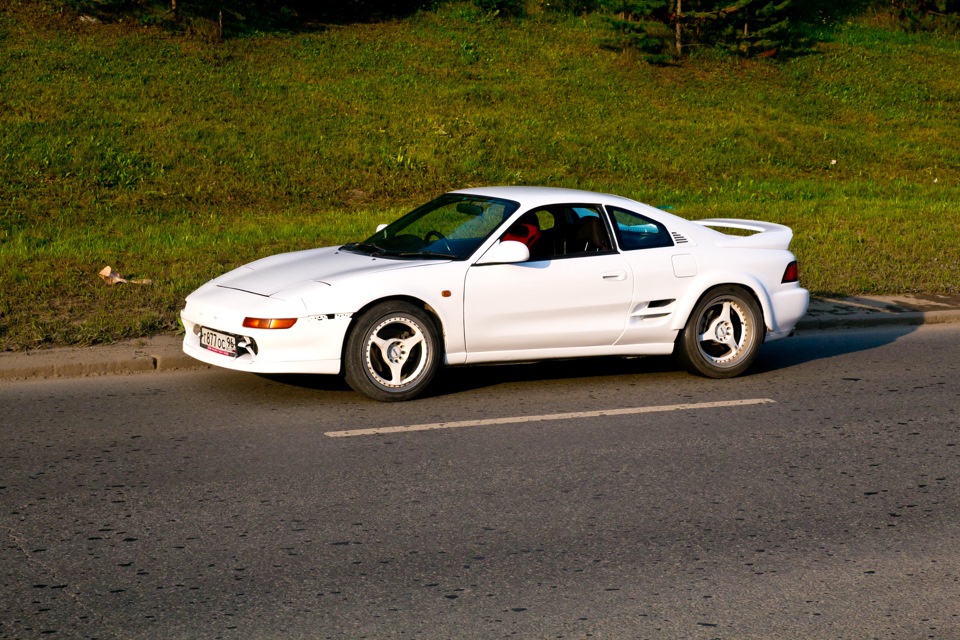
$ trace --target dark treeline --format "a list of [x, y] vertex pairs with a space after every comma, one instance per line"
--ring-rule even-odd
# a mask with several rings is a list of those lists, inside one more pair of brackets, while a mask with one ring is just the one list
[[[960, 0], [742, 0], [471, 0], [478, 10], [491, 16], [518, 19], [534, 11], [601, 15], [610, 27], [610, 36], [599, 43], [610, 48], [638, 50], [649, 62], [662, 63], [677, 60], [699, 46], [723, 49], [744, 56], [773, 56], [802, 50], [810, 43], [811, 32], [852, 15], [870, 11], [885, 15], [906, 29], [957, 29], [960, 24]], [[202, 20], [218, 39], [246, 32], [285, 29], [308, 29], [326, 23], [370, 22], [407, 16], [419, 11], [431, 10], [452, 0], [340, 0], [336, 2], [309, 0], [47, 0], [64, 10], [93, 15], [104, 20], [130, 18], [145, 23], [185, 28]]]
[[419, 10], [430, 9], [443, 3], [435, 0], [295, 0], [46, 0], [60, 8], [104, 19], [132, 18], [146, 22], [176, 21], [200, 18], [211, 20], [223, 20], [235, 27], [264, 30], [308, 26], [318, 23], [344, 23], [369, 22], [407, 16]]
[[595, 0], [595, 9], [605, 10], [615, 36], [608, 41], [609, 46], [628, 46], [642, 51], [650, 62], [662, 62], [681, 57], [687, 47], [716, 47], [746, 56], [773, 56], [781, 53], [801, 51], [808, 45], [812, 31], [849, 16], [869, 11], [888, 15], [906, 28], [955, 28], [960, 10], [960, 0], [847, 0], [843, 2], [832, 0]]

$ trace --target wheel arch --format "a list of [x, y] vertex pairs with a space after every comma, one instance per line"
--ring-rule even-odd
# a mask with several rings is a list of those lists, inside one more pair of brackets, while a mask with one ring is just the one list
[[432, 305], [417, 297], [409, 295], [391, 295], [371, 300], [355, 311], [352, 315], [341, 345], [340, 362], [340, 374], [344, 373], [346, 349], [350, 336], [353, 332], [359, 319], [368, 311], [379, 304], [396, 301], [408, 303], [423, 310], [432, 320], [440, 338], [438, 342], [441, 349], [445, 349], [445, 335], [443, 321]]
[[[766, 328], [763, 323], [763, 313], [758, 296], [751, 288], [738, 283], [725, 283], [707, 289], [698, 299], [696, 305], [687, 319], [685, 328], [679, 332], [674, 345], [674, 353], [681, 365], [691, 373], [710, 378], [729, 378], [739, 375], [749, 369], [766, 337]], [[721, 304], [724, 311], [718, 310]]]
[[738, 278], [714, 279], [704, 282], [702, 286], [692, 288], [691, 291], [700, 291], [698, 296], [689, 296], [678, 310], [671, 328], [681, 332], [689, 320], [690, 315], [697, 306], [709, 293], [715, 289], [726, 286], [736, 287], [744, 290], [754, 299], [761, 311], [761, 322], [766, 332], [772, 330], [770, 323], [772, 316], [772, 303], [765, 289], [757, 279], [749, 276], [742, 276]]

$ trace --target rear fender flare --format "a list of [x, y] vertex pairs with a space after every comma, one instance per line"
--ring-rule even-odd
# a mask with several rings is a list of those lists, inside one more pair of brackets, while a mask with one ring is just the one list
[[761, 308], [764, 325], [768, 331], [772, 331], [773, 310], [771, 301], [769, 296], [759, 280], [746, 274], [738, 274], [734, 277], [723, 277], [717, 276], [700, 278], [694, 285], [688, 288], [688, 294], [679, 303], [670, 328], [677, 331], [683, 330], [693, 310], [697, 304], [709, 290], [719, 286], [729, 285], [742, 287], [751, 294]]

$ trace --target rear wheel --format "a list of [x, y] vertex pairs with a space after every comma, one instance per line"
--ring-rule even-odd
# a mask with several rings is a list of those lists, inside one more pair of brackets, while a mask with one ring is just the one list
[[727, 378], [737, 376], [746, 370], [754, 360], [763, 341], [764, 333], [762, 314], [752, 295], [741, 287], [733, 286], [721, 286], [708, 291], [694, 309], [678, 339], [676, 353], [681, 364], [690, 372], [713, 378]]
[[404, 301], [390, 301], [376, 305], [361, 316], [349, 336], [344, 356], [346, 382], [356, 391], [379, 401], [398, 401], [409, 400], [420, 394], [430, 383], [440, 364], [438, 331], [431, 317], [421, 309]]

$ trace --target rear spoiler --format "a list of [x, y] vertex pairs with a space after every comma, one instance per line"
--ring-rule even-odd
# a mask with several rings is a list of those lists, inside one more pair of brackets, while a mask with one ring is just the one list
[[703, 219], [690, 221], [702, 226], [717, 230], [725, 228], [753, 231], [753, 235], [745, 236], [736, 236], [724, 234], [723, 238], [716, 242], [717, 246], [737, 248], [788, 249], [794, 233], [789, 227], [775, 223], [738, 219]]

